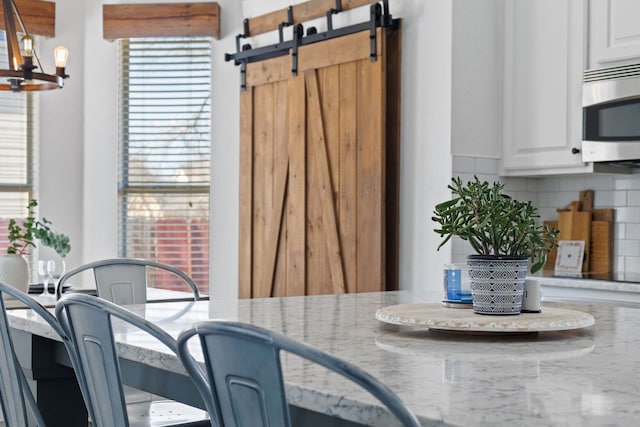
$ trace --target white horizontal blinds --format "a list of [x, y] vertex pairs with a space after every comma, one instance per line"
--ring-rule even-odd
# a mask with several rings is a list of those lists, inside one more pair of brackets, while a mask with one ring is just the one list
[[[211, 143], [211, 38], [144, 38], [119, 41], [121, 62], [120, 85], [120, 161], [119, 200], [120, 256], [150, 259], [178, 267], [194, 278], [200, 289], [206, 293], [208, 288], [209, 199]], [[169, 276], [151, 278], [156, 287], [186, 289]]]
[[[21, 219], [27, 217], [27, 205], [34, 192], [33, 186], [34, 178], [33, 152], [35, 144], [35, 131], [31, 117], [35, 112], [35, 95], [29, 94], [0, 91], [0, 253], [5, 253], [8, 246], [8, 224], [10, 218]], [[5, 32], [0, 30], [0, 67], [6, 68], [8, 63], [7, 58]]]

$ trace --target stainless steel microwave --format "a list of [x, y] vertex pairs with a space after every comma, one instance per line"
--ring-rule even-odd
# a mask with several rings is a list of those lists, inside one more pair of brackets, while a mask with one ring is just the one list
[[640, 64], [585, 71], [583, 87], [583, 126], [582, 159], [586, 162], [603, 162], [626, 163], [636, 166], [640, 166]]

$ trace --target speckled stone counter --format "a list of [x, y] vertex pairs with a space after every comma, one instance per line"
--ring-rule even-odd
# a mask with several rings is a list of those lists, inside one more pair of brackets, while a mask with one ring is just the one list
[[[426, 425], [491, 426], [571, 426], [598, 425], [631, 426], [640, 423], [640, 304], [582, 300], [543, 303], [542, 308], [551, 307], [588, 312], [595, 318], [594, 326], [566, 331], [547, 331], [530, 334], [486, 334], [434, 331], [422, 328], [392, 325], [375, 320], [374, 315], [379, 308], [397, 304], [432, 302], [405, 292], [342, 295], [185, 303], [157, 303], [134, 307], [135, 311], [161, 326], [174, 336], [197, 321], [208, 319], [232, 319], [263, 326], [286, 334], [353, 362], [377, 377], [399, 395]], [[397, 425], [374, 399], [354, 385], [291, 357], [283, 357], [290, 403], [301, 407], [368, 425], [390, 426]], [[152, 340], [126, 329], [117, 329], [122, 357], [179, 373], [184, 371], [175, 357], [156, 347]], [[46, 329], [25, 310], [11, 312], [10, 317], [13, 327], [46, 336]]]
[[620, 281], [601, 280], [578, 278], [548, 277], [543, 276], [541, 277], [532, 277], [540, 282], [543, 299], [568, 298], [570, 299], [581, 298], [614, 301], [633, 302], [640, 303], [640, 283]]

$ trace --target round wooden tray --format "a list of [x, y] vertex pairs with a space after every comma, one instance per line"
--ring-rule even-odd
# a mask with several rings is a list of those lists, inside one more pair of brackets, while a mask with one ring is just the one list
[[558, 331], [583, 328], [594, 325], [595, 319], [591, 314], [574, 310], [556, 308], [542, 307], [542, 313], [522, 313], [518, 315], [484, 315], [476, 314], [468, 310], [453, 309], [444, 307], [440, 304], [426, 303], [419, 303], [415, 304], [403, 304], [384, 307], [376, 310], [375, 318], [383, 322], [398, 325], [423, 327], [435, 330], [504, 333], [522, 333], [546, 331]]

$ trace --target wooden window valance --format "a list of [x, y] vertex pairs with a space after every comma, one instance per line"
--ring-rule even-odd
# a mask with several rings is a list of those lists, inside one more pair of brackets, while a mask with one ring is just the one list
[[126, 4], [103, 5], [103, 37], [107, 40], [113, 40], [125, 38], [206, 36], [220, 39], [220, 8], [217, 2], [192, 2], [188, 3]]
[[289, 8], [287, 8], [261, 15], [247, 20], [248, 32], [243, 35], [250, 37], [278, 29], [279, 25], [286, 22], [293, 25], [326, 16], [327, 11], [335, 9], [337, 4], [339, 3], [342, 11], [351, 10], [369, 4], [379, 3], [379, 0], [342, 0], [338, 2], [335, 0], [310, 0], [305, 2], [293, 5]]
[[[36, 0], [15, 0], [16, 6], [21, 16], [27, 31], [31, 34], [47, 37], [55, 37], [55, 2]], [[0, 29], [4, 30], [4, 11], [0, 7]], [[15, 25], [19, 26], [17, 21]]]

